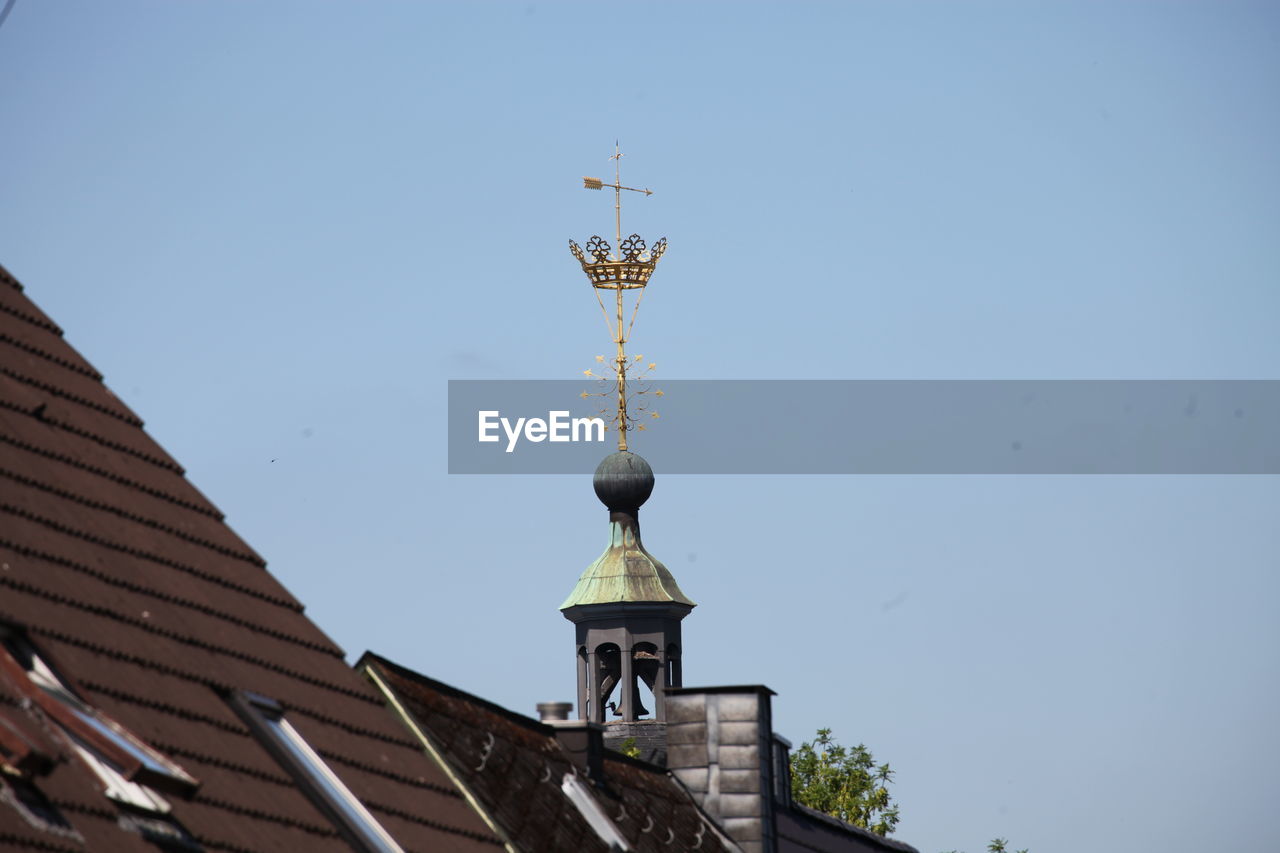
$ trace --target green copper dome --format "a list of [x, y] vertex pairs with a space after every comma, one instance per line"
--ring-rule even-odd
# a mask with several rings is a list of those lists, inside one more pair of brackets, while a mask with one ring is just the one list
[[618, 452], [603, 460], [596, 472], [593, 483], [599, 497], [611, 511], [609, 543], [602, 555], [587, 568], [560, 609], [565, 610], [576, 606], [624, 603], [677, 603], [692, 607], [696, 604], [683, 594], [671, 572], [647, 551], [641, 542], [638, 521], [638, 508], [648, 497], [654, 482], [652, 471], [643, 458], [627, 452]]

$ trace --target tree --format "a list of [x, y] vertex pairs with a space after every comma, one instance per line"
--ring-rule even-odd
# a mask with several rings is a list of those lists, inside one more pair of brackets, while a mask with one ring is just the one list
[[892, 804], [887, 785], [892, 781], [893, 773], [888, 764], [876, 764], [870, 751], [862, 744], [850, 749], [838, 744], [831, 735], [831, 729], [819, 729], [815, 741], [803, 743], [791, 756], [791, 781], [792, 797], [795, 802], [884, 836], [892, 832], [899, 821], [899, 806]]
[[[831, 735], [832, 729], [819, 729], [814, 742], [805, 742], [792, 753], [790, 762], [792, 798], [795, 802], [884, 836], [892, 832], [899, 821], [899, 808], [892, 801], [886, 786], [893, 781], [893, 772], [887, 763], [877, 765], [870, 751], [862, 743], [850, 750], [839, 744]], [[988, 843], [987, 853], [1029, 853], [1026, 848], [1010, 852], [1007, 839], [995, 838]]]
[[[1008, 840], [1000, 838], [994, 838], [988, 844], [987, 849], [988, 853], [1010, 853], [1007, 848]], [[1013, 853], [1028, 853], [1028, 849], [1024, 848]], [[956, 853], [956, 851], [947, 851], [947, 853]]]
[[[1007, 848], [1008, 843], [1006, 839], [996, 838], [991, 841], [988, 845], [988, 853], [1008, 853]], [[1015, 852], [1018, 853], [1028, 853], [1028, 850], [1025, 848]]]

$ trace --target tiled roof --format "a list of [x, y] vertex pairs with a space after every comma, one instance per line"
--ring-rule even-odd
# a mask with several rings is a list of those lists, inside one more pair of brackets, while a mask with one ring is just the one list
[[[19, 629], [77, 686], [83, 698], [201, 782], [192, 798], [170, 797], [174, 817], [204, 849], [232, 851], [349, 850], [333, 825], [253, 736], [225, 699], [231, 691], [248, 690], [278, 700], [289, 720], [405, 851], [500, 850], [501, 843], [442, 771], [388, 713], [376, 691], [344, 662], [342, 651], [304, 615], [302, 605], [267, 572], [263, 560], [222, 522], [223, 516], [184, 476], [181, 467], [143, 431], [142, 421], [103, 384], [101, 376], [63, 340], [61, 330], [29, 300], [16, 280], [0, 267], [0, 623]], [[12, 805], [0, 801], [0, 849], [70, 850], [155, 850], [140, 835], [119, 826], [120, 811], [62, 742], [58, 764], [33, 782], [82, 837], [84, 842], [34, 826]], [[48, 728], [12, 685], [0, 678], [0, 718], [21, 730]]]
[[[573, 851], [605, 853], [610, 849], [561, 789], [566, 774], [583, 776], [557, 742], [554, 728], [406, 669], [373, 654], [366, 654], [356, 666], [372, 673], [387, 688], [498, 827], [519, 849], [529, 851]], [[592, 796], [632, 850], [647, 853], [667, 853], [677, 850], [721, 851], [734, 850], [698, 808], [684, 787], [663, 769], [605, 750], [603, 786], [591, 786]]]

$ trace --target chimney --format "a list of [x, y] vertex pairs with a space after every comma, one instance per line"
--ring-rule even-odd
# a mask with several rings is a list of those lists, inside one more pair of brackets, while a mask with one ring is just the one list
[[581, 720], [568, 720], [573, 704], [562, 702], [538, 703], [537, 708], [542, 723], [553, 728], [557, 742], [576, 766], [597, 786], [604, 785], [603, 759], [604, 749], [603, 737], [605, 728], [602, 724]]
[[541, 721], [547, 723], [554, 721], [567, 721], [573, 706], [571, 702], [545, 702], [538, 703], [536, 707]]
[[667, 768], [682, 782], [705, 812], [747, 853], [766, 853], [777, 848], [774, 825], [775, 779], [780, 752], [771, 726], [771, 690], [761, 685], [744, 686], [668, 689], [666, 695], [667, 725]]

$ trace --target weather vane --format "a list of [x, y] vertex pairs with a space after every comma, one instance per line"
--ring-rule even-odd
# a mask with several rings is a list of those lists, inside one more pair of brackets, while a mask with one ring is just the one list
[[[606, 185], [600, 178], [584, 177], [584, 189], [602, 190], [606, 186], [615, 189], [616, 251], [601, 236], [593, 235], [587, 243], [586, 252], [573, 240], [569, 241], [570, 250], [581, 265], [593, 287], [609, 332], [616, 346], [616, 356], [611, 362], [601, 355], [595, 358], [613, 375], [601, 376], [588, 369], [584, 375], [603, 380], [611, 386], [609, 390], [594, 395], [584, 391], [581, 396], [616, 396], [616, 414], [613, 419], [617, 429], [619, 451], [627, 451], [627, 433], [634, 429], [645, 430], [644, 423], [629, 417], [628, 406], [636, 396], [652, 393], [640, 382], [657, 366], [652, 363], [642, 367], [640, 354], [628, 358], [625, 349], [648, 282], [667, 245], [666, 237], [657, 240], [651, 250], [637, 233], [623, 240], [621, 230], [621, 191], [626, 190], [652, 195], [651, 190], [622, 186], [620, 178], [620, 160], [623, 155], [615, 142], [615, 153], [609, 158], [615, 162], [615, 182]], [[626, 312], [624, 296], [628, 291], [637, 291], [629, 323], [623, 324]], [[612, 318], [600, 291], [614, 291], [615, 310]], [[634, 412], [656, 419], [659, 415], [637, 400]], [[663, 392], [659, 390], [652, 394], [660, 398]], [[629, 389], [629, 379], [637, 384]]]

